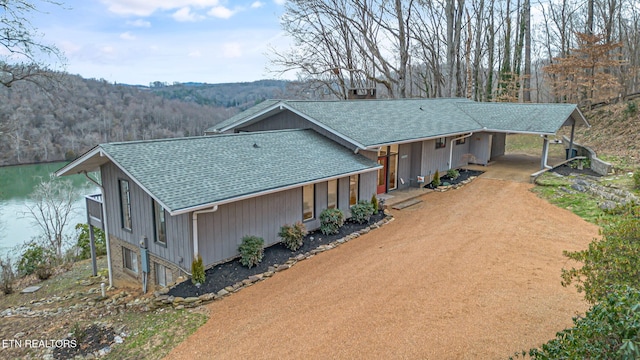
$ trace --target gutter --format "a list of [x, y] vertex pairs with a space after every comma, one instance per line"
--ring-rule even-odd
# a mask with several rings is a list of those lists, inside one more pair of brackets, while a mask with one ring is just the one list
[[84, 174], [87, 179], [99, 187], [101, 191], [102, 199], [102, 222], [105, 236], [107, 256], [108, 276], [109, 284], [109, 288], [113, 288], [113, 277], [111, 256], [110, 243], [109, 233], [108, 228], [106, 206], [106, 196], [104, 187], [99, 183], [90, 177], [89, 177], [87, 172], [83, 170], [81, 173]]
[[473, 135], [473, 132], [472, 132], [468, 134], [457, 138], [452, 139], [450, 145], [449, 167], [449, 169], [452, 169], [452, 163], [453, 149], [454, 143], [455, 141], [464, 139], [469, 137]]

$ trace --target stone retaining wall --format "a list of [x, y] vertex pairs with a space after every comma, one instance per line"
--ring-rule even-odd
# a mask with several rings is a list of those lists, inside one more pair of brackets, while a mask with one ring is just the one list
[[[597, 173], [603, 176], [607, 175], [612, 171], [613, 165], [598, 158], [594, 150], [586, 146], [579, 144], [574, 141], [573, 147], [576, 151], [576, 156], [582, 156], [586, 157], [590, 159], [591, 169]], [[565, 146], [565, 150], [569, 148], [570, 139], [563, 135], [563, 142]]]

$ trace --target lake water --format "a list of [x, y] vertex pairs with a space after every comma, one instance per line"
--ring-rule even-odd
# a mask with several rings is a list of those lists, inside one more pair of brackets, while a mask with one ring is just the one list
[[[13, 250], [19, 245], [23, 244], [40, 234], [40, 230], [29, 215], [25, 214], [28, 210], [27, 205], [32, 203], [29, 196], [40, 182], [49, 178], [50, 174], [64, 166], [66, 162], [56, 163], [0, 167], [0, 256], [4, 257], [8, 253], [14, 260], [17, 255]], [[71, 236], [75, 235], [75, 224], [80, 223], [86, 223], [86, 215], [84, 195], [99, 193], [99, 189], [82, 175], [75, 175], [62, 178], [71, 180], [75, 188], [79, 190], [79, 195], [75, 205], [75, 209], [67, 226], [68, 230], [67, 235]]]

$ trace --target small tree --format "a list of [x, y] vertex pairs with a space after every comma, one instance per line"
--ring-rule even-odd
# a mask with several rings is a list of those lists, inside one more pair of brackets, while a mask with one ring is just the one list
[[373, 207], [374, 213], [374, 214], [378, 213], [379, 209], [379, 203], [377, 198], [375, 194], [373, 194], [371, 198], [371, 203]]
[[63, 254], [63, 248], [65, 237], [65, 232], [73, 214], [76, 210], [75, 203], [79, 195], [78, 191], [74, 188], [70, 180], [62, 180], [52, 175], [48, 181], [44, 181], [37, 185], [34, 191], [30, 196], [31, 202], [26, 206], [28, 210], [26, 215], [31, 217], [35, 225], [40, 228], [44, 247], [53, 250], [58, 258], [62, 258]]
[[12, 266], [10, 257], [6, 255], [5, 259], [0, 259], [0, 289], [5, 295], [13, 293], [13, 282], [15, 278], [15, 273]]
[[[90, 233], [89, 226], [91, 225], [79, 223], [74, 227], [78, 232], [77, 241], [76, 245], [78, 249], [77, 259], [80, 260], [87, 259], [91, 257], [90, 239]], [[101, 229], [95, 228], [94, 229], [95, 246], [96, 252], [96, 256], [106, 255], [106, 247], [105, 234]]]
[[206, 279], [205, 275], [205, 271], [202, 258], [198, 253], [197, 258], [193, 260], [191, 268], [192, 274], [192, 280], [193, 284], [202, 284], [204, 283]]
[[441, 184], [439, 171], [437, 169], [434, 174], [434, 175], [433, 179], [431, 183], [433, 187], [437, 188]]

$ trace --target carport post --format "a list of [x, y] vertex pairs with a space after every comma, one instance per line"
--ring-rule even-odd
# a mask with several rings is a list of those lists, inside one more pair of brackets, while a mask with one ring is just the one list
[[567, 160], [572, 157], [573, 157], [573, 147], [574, 137], [575, 125], [575, 121], [574, 119], [572, 123], [570, 140], [569, 149], [566, 158]]
[[541, 170], [546, 168], [548, 167], [547, 162], [548, 157], [549, 141], [546, 135], [544, 136], [543, 137], [543, 146], [541, 162]]

